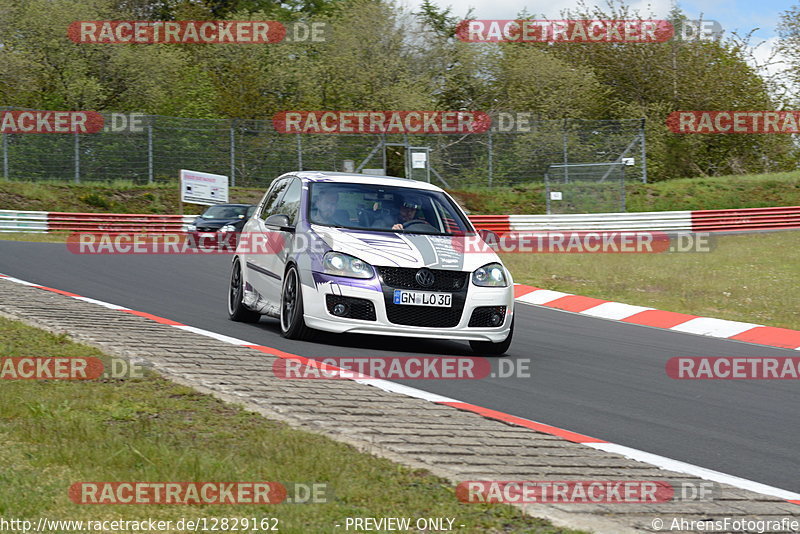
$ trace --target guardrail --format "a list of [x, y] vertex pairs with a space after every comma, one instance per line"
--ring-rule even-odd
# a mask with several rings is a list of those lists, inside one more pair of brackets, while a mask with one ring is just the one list
[[122, 233], [129, 232], [178, 232], [186, 230], [186, 225], [190, 223], [195, 219], [197, 215], [161, 215], [139, 214], [107, 214], [31, 211], [0, 210], [0, 232], [15, 232], [38, 233], [51, 231], [96, 232]]
[[511, 231], [661, 231], [668, 232], [691, 231], [736, 231], [786, 229], [800, 229], [800, 205], [787, 207], [731, 209], [726, 210], [667, 211], [661, 212], [574, 214], [544, 215], [477, 215], [469, 217], [477, 228], [499, 233]]
[[195, 219], [197, 215], [157, 215], [135, 214], [98, 214], [84, 213], [50, 212], [48, 216], [49, 231], [100, 232], [122, 233], [129, 232], [178, 232], [186, 230], [186, 225]]
[[[785, 207], [687, 211], [543, 215], [474, 215], [469, 217], [477, 229], [490, 230], [499, 233], [513, 231], [733, 231], [784, 229], [800, 229], [800, 206]], [[186, 231], [186, 225], [192, 222], [196, 215], [105, 214], [31, 211], [0, 210], [0, 232], [37, 232], [58, 231], [119, 233], [124, 232], [163, 232]]]
[[15, 232], [38, 233], [47, 232], [49, 227], [47, 220], [48, 212], [40, 211], [26, 211], [0, 210], [0, 232]]
[[709, 231], [775, 229], [783, 229], [800, 228], [800, 205], [791, 207], [755, 208], [731, 210], [709, 210], [692, 212], [692, 231]]

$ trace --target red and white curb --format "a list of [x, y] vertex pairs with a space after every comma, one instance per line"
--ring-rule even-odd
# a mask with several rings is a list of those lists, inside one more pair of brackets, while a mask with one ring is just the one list
[[[475, 413], [484, 417], [527, 428], [610, 453], [616, 454], [663, 469], [686, 474], [766, 495], [784, 499], [791, 503], [800, 505], [800, 493], [793, 492], [643, 451], [612, 443], [557, 427], [486, 408], [381, 379], [353, 379], [358, 383], [461, 410]], [[115, 310], [149, 319], [159, 323], [215, 339], [233, 345], [245, 347], [284, 359], [296, 359], [307, 365], [331, 371], [345, 370], [301, 356], [184, 324], [168, 319], [124, 307], [18, 279], [1, 273], [0, 279], [48, 291]], [[571, 297], [587, 299], [563, 293], [519, 285], [514, 288], [518, 293], [517, 300], [527, 303], [549, 305], [560, 299]], [[597, 299], [589, 299], [596, 302], [595, 307], [611, 304], [626, 306]], [[639, 310], [634, 313], [657, 310], [630, 306]], [[523, 297], [531, 295], [527, 300]]]
[[600, 318], [694, 334], [790, 349], [800, 350], [800, 331], [754, 324], [659, 310], [647, 307], [637, 306], [543, 289], [515, 283], [515, 297], [517, 302], [547, 307]]

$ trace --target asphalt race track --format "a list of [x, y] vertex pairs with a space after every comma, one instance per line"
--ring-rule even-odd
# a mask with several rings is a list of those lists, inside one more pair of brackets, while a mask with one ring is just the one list
[[[489, 378], [481, 380], [423, 380], [403, 382], [414, 387], [613, 442], [796, 492], [800, 491], [800, 481], [797, 454], [800, 437], [800, 383], [790, 380], [736, 381], [679, 381], [668, 378], [663, 365], [673, 356], [797, 356], [799, 352], [637, 326], [522, 304], [517, 306], [515, 341], [506, 359], [530, 358], [531, 378]], [[355, 335], [341, 336], [322, 334], [316, 342], [292, 342], [280, 337], [276, 320], [264, 319], [257, 325], [229, 322], [225, 305], [230, 256], [127, 255], [72, 255], [63, 244], [0, 241], [0, 273], [179, 321], [186, 324], [309, 357], [416, 355], [471, 355], [468, 344]], [[396, 345], [404, 350], [385, 350]]]

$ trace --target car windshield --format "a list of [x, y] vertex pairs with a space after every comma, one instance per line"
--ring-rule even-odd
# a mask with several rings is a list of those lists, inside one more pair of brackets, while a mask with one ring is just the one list
[[397, 231], [416, 234], [441, 235], [461, 235], [472, 232], [469, 225], [459, 210], [447, 196], [441, 192], [413, 188], [367, 184], [355, 184], [331, 182], [317, 182], [310, 185], [309, 220], [315, 224], [353, 229], [365, 229], [381, 231]]
[[203, 213], [202, 218], [207, 219], [231, 219], [244, 218], [248, 215], [248, 211], [252, 208], [248, 206], [232, 206], [218, 205], [210, 207]]

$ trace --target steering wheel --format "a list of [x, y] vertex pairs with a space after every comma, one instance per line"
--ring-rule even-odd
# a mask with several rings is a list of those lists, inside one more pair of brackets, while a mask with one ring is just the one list
[[407, 229], [412, 226], [417, 225], [422, 225], [427, 226], [433, 228], [431, 224], [424, 220], [420, 219], [412, 219], [403, 223], [402, 224], [404, 229]]

